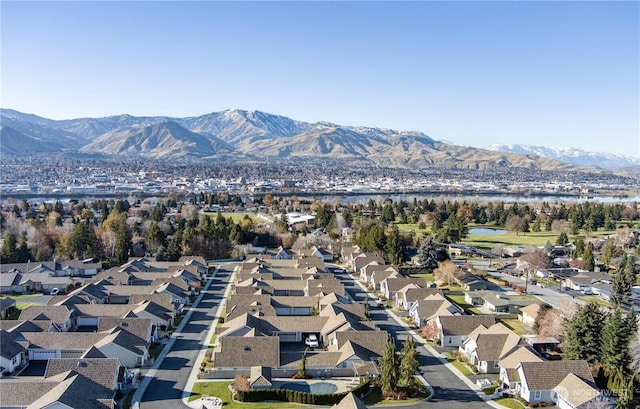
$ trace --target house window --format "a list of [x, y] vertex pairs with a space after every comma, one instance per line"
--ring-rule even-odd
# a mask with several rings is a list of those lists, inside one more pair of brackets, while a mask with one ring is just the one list
[[537, 401], [541, 400], [542, 396], [542, 391], [538, 390], [534, 391], [534, 400]]

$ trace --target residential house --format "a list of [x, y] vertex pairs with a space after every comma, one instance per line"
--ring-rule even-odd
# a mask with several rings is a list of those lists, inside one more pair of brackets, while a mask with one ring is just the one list
[[[385, 269], [377, 268], [373, 268], [368, 270], [372, 272], [368, 277], [368, 285], [372, 290], [377, 291], [381, 291], [381, 283], [388, 278], [397, 278], [402, 276], [397, 272], [397, 268], [391, 266]], [[384, 267], [377, 265], [369, 265], [364, 268], [373, 267]]]
[[44, 378], [50, 378], [69, 371], [74, 371], [111, 390], [122, 390], [131, 379], [132, 375], [121, 363], [117, 358], [58, 358], [56, 359], [49, 359], [45, 369]]
[[431, 295], [438, 294], [442, 294], [442, 291], [435, 288], [425, 288], [414, 285], [409, 285], [400, 290], [396, 293], [396, 297], [395, 301], [398, 308], [401, 308], [407, 311], [410, 311], [413, 305], [420, 300], [422, 300]]
[[395, 300], [396, 293], [401, 290], [408, 286], [414, 286], [414, 288], [421, 287], [425, 287], [426, 285], [424, 278], [398, 277], [388, 277], [380, 283], [380, 292], [386, 299], [391, 300]]
[[525, 325], [531, 328], [533, 327], [537, 318], [538, 313], [540, 309], [540, 304], [536, 303], [532, 303], [530, 305], [520, 308], [520, 314], [519, 318]]
[[518, 373], [516, 369], [519, 364], [523, 362], [542, 362], [543, 360], [531, 346], [527, 345], [518, 345], [507, 353], [499, 360], [498, 365], [500, 368], [500, 373], [499, 378], [503, 386], [508, 389], [515, 390], [519, 390], [520, 380]]
[[556, 403], [559, 409], [587, 409], [598, 405], [603, 399], [600, 392], [595, 386], [593, 382], [586, 381], [580, 377], [572, 373], [568, 373], [565, 377], [553, 390], [556, 395]]
[[495, 315], [454, 315], [452, 316], [437, 316], [436, 321], [439, 332], [439, 337], [442, 346], [453, 347], [459, 347], [472, 331], [481, 325], [487, 328], [495, 324]]
[[365, 409], [367, 408], [363, 401], [350, 392], [342, 399], [337, 403], [332, 406], [331, 409]]
[[212, 360], [214, 363], [214, 368], [250, 369], [251, 367], [258, 366], [277, 368], [280, 366], [280, 338], [277, 336], [226, 336], [219, 339], [218, 345], [213, 351]]
[[13, 298], [9, 297], [0, 298], [0, 320], [5, 320], [10, 318], [16, 311], [16, 302]]
[[18, 367], [25, 365], [26, 349], [15, 339], [17, 338], [16, 334], [10, 333], [2, 329], [0, 332], [0, 373], [2, 374], [14, 372]]
[[274, 259], [285, 260], [292, 260], [294, 257], [294, 252], [286, 249], [281, 246], [280, 246], [273, 257]]
[[20, 320], [31, 321], [51, 321], [55, 327], [57, 331], [69, 331], [74, 324], [72, 318], [73, 309], [66, 306], [42, 306], [32, 305], [21, 311], [19, 318]]
[[462, 313], [457, 306], [454, 305], [445, 298], [442, 294], [437, 293], [428, 296], [424, 299], [411, 303], [409, 313], [415, 325], [421, 327], [432, 322], [439, 316], [449, 316]]
[[254, 390], [261, 389], [271, 389], [273, 386], [271, 379], [272, 368], [267, 366], [252, 366], [249, 379], [248, 378], [250, 389]]
[[[375, 282], [379, 282], [388, 277], [395, 276], [395, 277], [400, 276], [399, 271], [397, 267], [393, 265], [378, 264], [377, 262], [373, 262], [365, 266], [360, 269], [359, 278], [362, 282], [366, 285], [370, 284], [375, 287]], [[387, 275], [378, 275], [377, 279], [371, 278], [379, 272], [388, 272]]]
[[472, 365], [476, 365], [479, 373], [499, 373], [499, 360], [520, 343], [520, 336], [512, 331], [501, 323], [497, 323], [487, 328], [480, 326], [470, 333], [468, 337], [459, 348], [461, 352], [465, 354]]
[[487, 290], [475, 291], [465, 292], [465, 300], [468, 304], [486, 307], [490, 313], [501, 313], [512, 314], [519, 313], [521, 306], [525, 306], [533, 303], [533, 300], [509, 297], [503, 292]]
[[583, 360], [564, 360], [560, 361], [522, 362], [516, 368], [521, 383], [519, 393], [520, 397], [530, 404], [548, 403], [551, 404], [557, 402], [557, 392], [553, 390], [561, 383], [568, 374], [573, 374], [585, 382], [592, 384], [593, 378], [587, 362]]
[[464, 271], [461, 277], [453, 277], [456, 284], [463, 288], [463, 290], [469, 292], [469, 291], [486, 290], [488, 287], [488, 282], [479, 276], [468, 272]]
[[52, 408], [81, 409], [92, 408], [111, 409], [115, 408], [115, 391], [100, 384], [73, 370], [47, 378], [6, 379], [0, 382], [0, 396], [2, 396], [1, 407], [16, 408]]

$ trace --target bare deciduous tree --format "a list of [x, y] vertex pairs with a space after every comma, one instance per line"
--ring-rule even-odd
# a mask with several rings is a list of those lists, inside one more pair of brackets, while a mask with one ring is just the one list
[[460, 278], [462, 276], [462, 272], [454, 262], [450, 260], [446, 260], [446, 261], [438, 263], [439, 267], [433, 271], [437, 280], [442, 283], [446, 282], [450, 287], [456, 278]]

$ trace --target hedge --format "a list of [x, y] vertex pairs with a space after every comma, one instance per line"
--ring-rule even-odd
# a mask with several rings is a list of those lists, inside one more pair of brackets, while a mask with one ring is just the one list
[[351, 392], [358, 396], [368, 393], [370, 386], [368, 378], [352, 390], [346, 392], [329, 394], [315, 394], [287, 389], [264, 389], [244, 391], [236, 391], [236, 400], [243, 402], [249, 402], [272, 401], [272, 400], [299, 403], [303, 404], [330, 405], [337, 403], [344, 398], [347, 394]]

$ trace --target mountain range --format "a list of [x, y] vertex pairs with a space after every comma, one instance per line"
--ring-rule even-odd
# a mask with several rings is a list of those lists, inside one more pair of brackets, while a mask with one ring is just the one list
[[[553, 156], [543, 149], [515, 150], [504, 152], [505, 148], [492, 147], [486, 149], [458, 146], [434, 140], [421, 132], [338, 125], [326, 122], [308, 123], [259, 111], [227, 110], [195, 117], [175, 118], [161, 116], [149, 117], [137, 117], [129, 115], [61, 120], [54, 120], [9, 109], [0, 109], [0, 153], [12, 155], [21, 155], [37, 152], [76, 152], [80, 154], [134, 156], [158, 159], [180, 159], [213, 160], [233, 158], [258, 161], [266, 158], [355, 160], [367, 162], [379, 167], [483, 169], [516, 168], [562, 171], [598, 171], [587, 167], [596, 163], [604, 169], [602, 156], [591, 156], [593, 161], [572, 162], [559, 155]], [[617, 159], [619, 164], [631, 164], [632, 160]]]
[[484, 148], [491, 151], [515, 153], [529, 155], [536, 155], [560, 161], [561, 162], [584, 166], [597, 166], [602, 168], [612, 170], [640, 166], [640, 157], [607, 153], [596, 153], [574, 148], [556, 148], [515, 144], [495, 144]]

